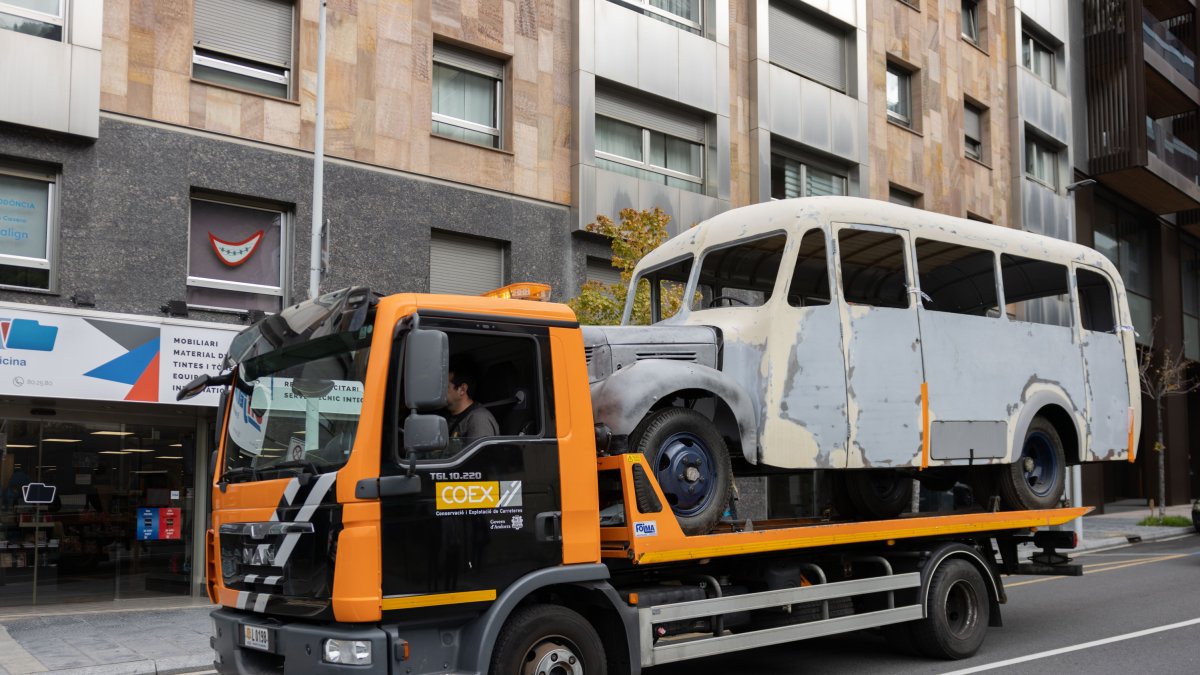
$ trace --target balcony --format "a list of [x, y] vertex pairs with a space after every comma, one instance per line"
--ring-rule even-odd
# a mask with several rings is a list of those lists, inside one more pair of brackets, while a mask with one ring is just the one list
[[1195, 27], [1194, 12], [1161, 21], [1147, 9], [1142, 9], [1142, 38], [1149, 112], [1152, 116], [1159, 118], [1184, 112], [1195, 107], [1200, 95], [1197, 76], [1195, 52], [1187, 45], [1195, 43]]

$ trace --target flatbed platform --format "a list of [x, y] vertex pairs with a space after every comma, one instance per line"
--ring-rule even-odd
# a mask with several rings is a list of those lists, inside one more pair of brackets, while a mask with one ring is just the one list
[[[644, 457], [638, 453], [598, 458], [598, 468], [602, 471], [620, 471], [625, 510], [625, 524], [601, 528], [601, 558], [628, 560], [640, 565], [871, 542], [881, 542], [928, 537], [949, 537], [960, 534], [983, 535], [991, 532], [1008, 533], [1065, 524], [1091, 511], [1091, 507], [1065, 508], [1040, 510], [913, 515], [882, 521], [834, 522], [822, 520], [782, 520], [753, 522], [753, 530], [733, 531], [729, 526], [708, 535], [688, 536], [682, 532]], [[641, 503], [657, 501], [660, 511], [644, 512], [639, 510], [638, 489], [643, 491]], [[634, 469], [641, 465], [641, 484], [635, 485]], [[647, 489], [653, 490], [657, 500], [647, 500]]]

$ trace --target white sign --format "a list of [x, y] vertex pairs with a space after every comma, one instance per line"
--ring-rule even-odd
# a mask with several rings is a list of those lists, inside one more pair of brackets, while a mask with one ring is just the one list
[[[175, 394], [197, 376], [204, 373], [217, 374], [230, 341], [243, 327], [214, 324], [212, 328], [167, 323], [149, 318], [144, 320], [103, 313], [72, 313], [18, 309], [8, 304], [0, 305], [0, 394], [97, 400], [175, 403]], [[213, 406], [219, 402], [219, 391], [210, 389], [183, 404]]]
[[323, 397], [305, 397], [296, 392], [293, 387], [293, 378], [281, 377], [261, 377], [255, 383], [252, 406], [256, 410], [268, 409], [274, 411], [307, 411], [311, 403], [317, 403], [317, 411], [323, 414], [331, 414], [360, 415], [363, 399], [363, 386], [361, 382], [336, 380], [327, 383], [333, 386]]

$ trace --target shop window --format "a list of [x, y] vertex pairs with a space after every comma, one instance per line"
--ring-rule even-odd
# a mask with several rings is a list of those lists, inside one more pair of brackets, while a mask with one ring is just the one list
[[57, 175], [37, 168], [0, 165], [0, 286], [22, 289], [53, 290], [55, 283], [55, 247], [57, 239]]
[[844, 196], [848, 194], [848, 179], [844, 172], [821, 166], [807, 159], [803, 159], [779, 152], [773, 152], [771, 158], [771, 195], [773, 199], [781, 199], [814, 196]]
[[16, 32], [57, 41], [63, 41], [65, 0], [0, 0], [0, 29], [11, 30]]
[[294, 2], [290, 0], [194, 0], [194, 42], [192, 75], [197, 79], [280, 98], [291, 98], [294, 45]]
[[1001, 254], [1001, 263], [1005, 300], [1010, 317], [1018, 321], [1068, 327], [1072, 324], [1068, 295], [1068, 269], [1063, 265], [1007, 254]]
[[434, 45], [433, 64], [432, 130], [435, 134], [493, 148], [502, 148], [502, 114], [504, 67], [502, 62], [459, 48], [438, 43]]
[[925, 310], [977, 316], [998, 315], [998, 303], [995, 270], [994, 253], [990, 251], [926, 239], [917, 239], [915, 244], [922, 304]]
[[283, 272], [288, 233], [289, 214], [277, 207], [219, 200], [197, 195], [191, 201], [191, 216], [188, 259], [187, 305], [203, 309], [278, 312], [284, 303]]
[[793, 3], [782, 0], [770, 0], [769, 5], [769, 57], [771, 63], [840, 92], [847, 92], [849, 84], [848, 54], [850, 50], [849, 30], [817, 17], [811, 13], [800, 8], [804, 3]]

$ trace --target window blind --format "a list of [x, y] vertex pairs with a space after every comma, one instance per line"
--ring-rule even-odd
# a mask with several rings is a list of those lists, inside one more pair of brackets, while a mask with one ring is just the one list
[[596, 91], [596, 114], [626, 122], [645, 128], [697, 143], [705, 143], [705, 122], [700, 116], [689, 114], [681, 110], [674, 110], [620, 91], [598, 87]]
[[771, 2], [768, 15], [770, 56], [770, 62], [843, 92], [847, 89], [846, 35], [844, 30], [818, 20], [779, 2]]
[[430, 244], [430, 293], [477, 295], [504, 285], [503, 267], [504, 263], [503, 246], [497, 242], [438, 232], [433, 232]]
[[290, 69], [293, 61], [293, 2], [289, 0], [194, 0], [194, 44], [198, 47], [254, 61]]

